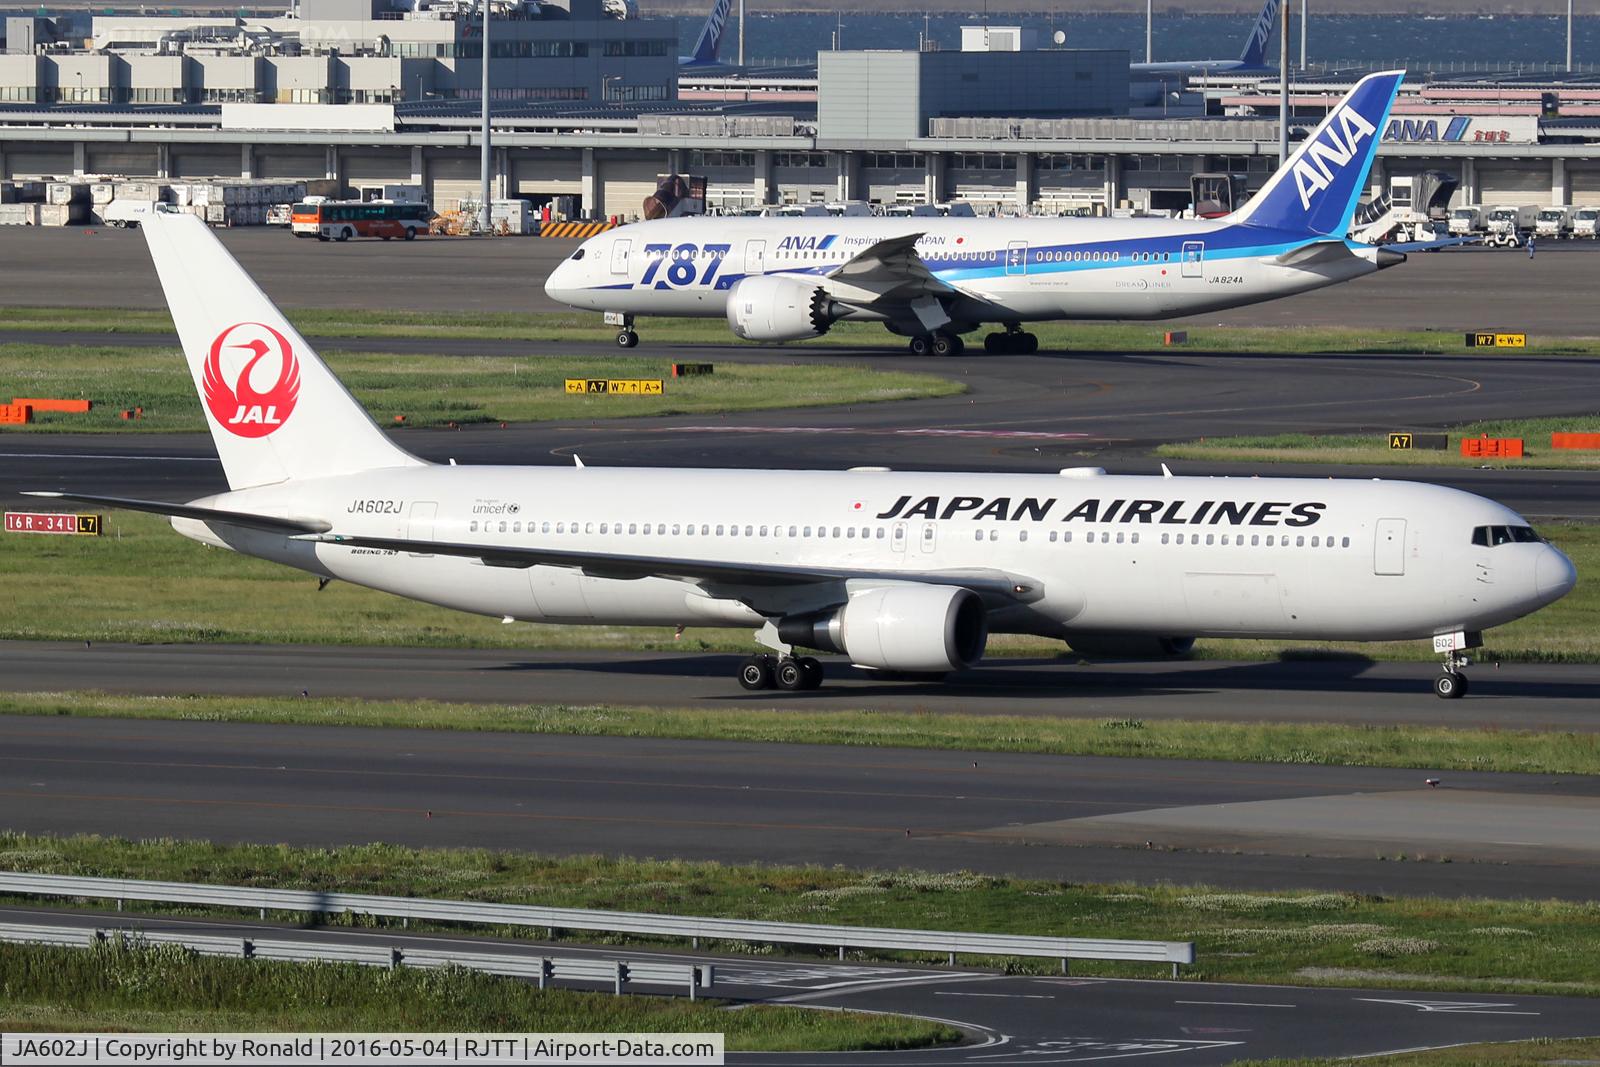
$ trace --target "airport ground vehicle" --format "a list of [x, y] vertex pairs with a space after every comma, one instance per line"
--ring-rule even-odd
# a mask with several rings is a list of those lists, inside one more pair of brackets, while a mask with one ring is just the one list
[[1572, 236], [1572, 217], [1574, 209], [1569, 206], [1553, 206], [1539, 210], [1535, 222], [1535, 236], [1542, 240], [1550, 240], [1563, 239]]
[[1593, 240], [1600, 235], [1597, 231], [1600, 227], [1600, 208], [1588, 206], [1582, 206], [1575, 209], [1572, 214], [1572, 231], [1571, 236], [1575, 239], [1583, 238]]
[[1434, 689], [1443, 698], [1464, 693], [1463, 652], [1481, 642], [1481, 630], [1532, 612], [1567, 593], [1577, 581], [1573, 564], [1510, 509], [1465, 492], [1433, 485], [1372, 480], [1111, 476], [1095, 467], [1036, 474], [595, 468], [436, 465], [403, 451], [382, 431], [198, 218], [159, 215], [144, 230], [230, 490], [185, 504], [73, 492], [39, 494], [167, 515], [178, 532], [204, 543], [443, 606], [514, 620], [592, 624], [748, 627], [769, 651], [743, 661], [738, 677], [746, 688], [809, 688], [821, 683], [821, 663], [796, 649], [839, 652], [861, 668], [937, 675], [977, 664], [991, 632], [1034, 633], [1090, 650], [1112, 644], [1158, 657], [1182, 650], [1197, 636], [1433, 641], [1446, 666]]
[[778, 343], [820, 336], [839, 320], [875, 321], [907, 340], [912, 354], [959, 355], [965, 335], [992, 323], [1002, 328], [983, 339], [988, 352], [1022, 354], [1037, 350], [1037, 337], [1023, 329], [1027, 322], [1069, 319], [1159, 319], [1249, 304], [1330, 285], [1404, 262], [1402, 253], [1347, 242], [1351, 221], [1403, 72], [1392, 71], [1363, 77], [1255, 197], [1218, 219], [729, 218], [663, 219], [613, 230], [585, 242], [546, 279], [546, 293], [564, 304], [604, 312], [623, 349], [638, 344], [637, 315], [726, 317], [735, 336]]
[[1447, 236], [1449, 221], [1448, 202], [1460, 183], [1456, 176], [1440, 171], [1425, 171], [1420, 174], [1391, 177], [1387, 193], [1357, 211], [1353, 233], [1356, 240], [1371, 244], [1428, 242]]
[[1536, 205], [1503, 205], [1492, 208], [1486, 215], [1485, 228], [1487, 235], [1486, 243], [1503, 247], [1514, 247], [1522, 245], [1535, 226], [1539, 209]]
[[376, 237], [385, 240], [396, 238], [412, 240], [420, 233], [426, 234], [434, 212], [425, 204], [413, 202], [322, 200], [295, 204], [291, 213], [291, 230], [296, 237], [314, 237], [320, 240], [345, 241], [355, 237]]
[[1461, 205], [1451, 211], [1447, 230], [1451, 236], [1472, 236], [1485, 232], [1484, 208], [1480, 205]]

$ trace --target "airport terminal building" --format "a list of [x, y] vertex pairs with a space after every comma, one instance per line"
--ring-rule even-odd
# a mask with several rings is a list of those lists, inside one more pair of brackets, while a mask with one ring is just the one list
[[[664, 173], [705, 175], [711, 210], [733, 210], [761, 204], [864, 201], [880, 206], [966, 200], [982, 211], [1043, 213], [1182, 210], [1189, 205], [1191, 174], [1224, 170], [1257, 187], [1277, 165], [1276, 77], [1198, 77], [1159, 108], [1133, 107], [1125, 50], [1023, 49], [1020, 37], [985, 33], [978, 48], [944, 52], [824, 52], [814, 73], [739, 71], [707, 79], [679, 74], [675, 28], [669, 20], [639, 19], [619, 0], [563, 0], [558, 4], [494, 0], [490, 53], [496, 197], [567, 204], [572, 215], [633, 217]], [[0, 66], [0, 178], [334, 179], [354, 195], [399, 183], [423, 186], [434, 206], [448, 209], [477, 194], [482, 37], [466, 0], [443, 0], [398, 12], [379, 0], [304, 0], [290, 17], [95, 16], [88, 40], [66, 40], [47, 18], [10, 18]], [[1397, 104], [1371, 182], [1376, 196], [1393, 177], [1440, 169], [1460, 180], [1456, 203], [1600, 204], [1600, 85], [1561, 81], [1431, 82], [1409, 85]], [[1296, 127], [1310, 127], [1355, 78], [1330, 75], [1292, 85]]]

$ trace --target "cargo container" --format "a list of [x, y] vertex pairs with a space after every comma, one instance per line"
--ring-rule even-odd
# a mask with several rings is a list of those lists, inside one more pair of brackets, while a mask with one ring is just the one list
[[88, 183], [80, 182], [51, 182], [46, 188], [46, 204], [54, 206], [77, 204], [86, 204], [90, 202], [90, 187]]

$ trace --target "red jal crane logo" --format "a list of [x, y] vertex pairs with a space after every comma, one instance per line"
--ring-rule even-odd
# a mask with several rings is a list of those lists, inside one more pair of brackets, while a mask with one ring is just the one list
[[279, 331], [263, 323], [243, 322], [224, 329], [212, 343], [203, 376], [203, 390], [207, 406], [219, 424], [238, 437], [259, 438], [271, 434], [285, 422], [295, 407], [300, 386], [299, 366], [290, 343]]

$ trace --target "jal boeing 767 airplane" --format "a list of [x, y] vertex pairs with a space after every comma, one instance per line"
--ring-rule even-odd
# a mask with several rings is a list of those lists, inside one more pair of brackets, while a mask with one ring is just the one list
[[638, 344], [638, 315], [726, 317], [737, 337], [778, 343], [823, 335], [838, 321], [877, 321], [908, 339], [913, 354], [959, 354], [965, 335], [989, 323], [1003, 327], [983, 340], [987, 352], [1036, 352], [1037, 338], [1022, 329], [1026, 322], [1071, 319], [1160, 319], [1252, 304], [1347, 281], [1405, 261], [1404, 252], [1357, 243], [1346, 238], [1403, 73], [1391, 71], [1364, 77], [1254, 197], [1223, 219], [739, 218], [692, 217], [625, 225], [589, 239], [550, 273], [544, 290], [565, 305], [605, 312], [624, 349]]
[[1112, 476], [1093, 468], [1051, 474], [899, 473], [874, 467], [847, 471], [704, 470], [435, 465], [405, 452], [380, 429], [198, 218], [155, 214], [143, 227], [230, 490], [183, 505], [74, 491], [31, 494], [165, 514], [179, 533], [203, 543], [441, 606], [523, 622], [747, 627], [767, 650], [742, 662], [738, 678], [746, 688], [810, 688], [821, 682], [821, 665], [796, 650], [834, 651], [861, 668], [933, 674], [977, 665], [990, 633], [1028, 633], [1091, 648], [1114, 642], [1171, 652], [1200, 636], [1432, 642], [1445, 659], [1437, 694], [1455, 698], [1465, 690], [1462, 651], [1481, 642], [1481, 631], [1536, 611], [1574, 587], [1574, 565], [1508, 508], [1465, 492], [1424, 484], [1379, 481]]

